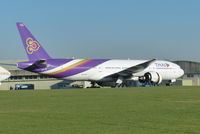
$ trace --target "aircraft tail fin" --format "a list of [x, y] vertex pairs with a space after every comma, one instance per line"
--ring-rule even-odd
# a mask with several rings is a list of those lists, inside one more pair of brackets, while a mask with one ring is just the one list
[[19, 22], [17, 23], [16, 23], [22, 40], [25, 50], [30, 61], [34, 61], [44, 59], [51, 59], [51, 58], [43, 48], [40, 44], [31, 33], [26, 27], [23, 23]]

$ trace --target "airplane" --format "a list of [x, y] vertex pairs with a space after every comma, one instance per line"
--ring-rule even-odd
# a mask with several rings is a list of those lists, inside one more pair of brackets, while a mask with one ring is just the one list
[[1, 86], [1, 81], [2, 81], [10, 77], [11, 75], [11, 73], [4, 68], [0, 66], [0, 84]]
[[142, 83], [159, 84], [164, 80], [168, 80], [169, 83], [175, 82], [177, 78], [181, 77], [184, 73], [183, 69], [181, 69], [179, 65], [168, 61], [152, 59], [150, 60], [122, 60], [100, 59], [57, 59], [50, 57], [46, 51], [22, 22], [17, 22], [17, 27], [27, 55], [29, 60], [25, 62], [18, 62], [17, 64], [18, 68], [32, 72], [50, 76], [51, 77], [69, 80], [82, 81], [90, 81], [93, 85], [97, 84], [100, 86], [104, 86], [121, 87], [125, 85], [126, 81], [134, 80], [138, 81]]

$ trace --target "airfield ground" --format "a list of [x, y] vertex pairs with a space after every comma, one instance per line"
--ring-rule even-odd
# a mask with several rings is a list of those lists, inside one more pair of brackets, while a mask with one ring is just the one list
[[106, 89], [81, 89], [59, 90], [24, 91], [0, 91], [0, 134], [200, 134], [200, 87], [147, 87], [145, 88], [132, 88], [114, 89], [110, 88]]

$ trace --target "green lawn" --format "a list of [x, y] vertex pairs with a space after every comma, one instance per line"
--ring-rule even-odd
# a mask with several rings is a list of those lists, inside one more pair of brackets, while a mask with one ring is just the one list
[[0, 134], [200, 134], [200, 87], [147, 87], [143, 88], [105, 89], [81, 89], [59, 90], [26, 91], [0, 91]]

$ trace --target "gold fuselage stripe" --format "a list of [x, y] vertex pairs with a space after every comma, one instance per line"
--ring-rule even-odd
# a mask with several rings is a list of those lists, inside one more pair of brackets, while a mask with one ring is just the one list
[[54, 75], [64, 72], [68, 71], [74, 68], [82, 65], [86, 63], [91, 61], [91, 59], [86, 59], [81, 61], [80, 61], [69, 66], [54, 72], [50, 73], [47, 74], [50, 75]]

